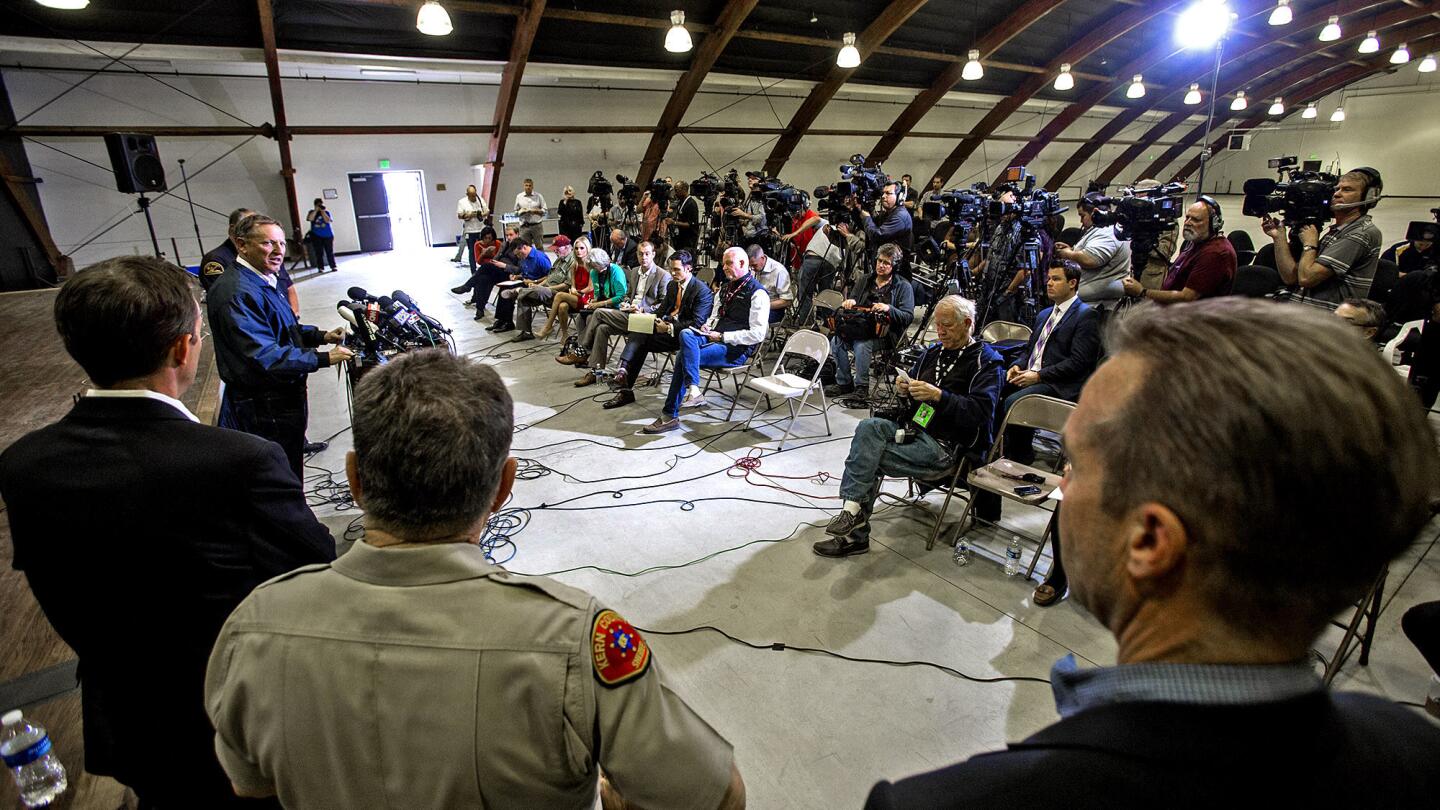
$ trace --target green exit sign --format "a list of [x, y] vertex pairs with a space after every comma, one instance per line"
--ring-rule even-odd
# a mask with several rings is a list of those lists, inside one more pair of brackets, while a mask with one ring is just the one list
[[390, 169], [390, 159], [381, 159], [378, 161], [380, 169]]

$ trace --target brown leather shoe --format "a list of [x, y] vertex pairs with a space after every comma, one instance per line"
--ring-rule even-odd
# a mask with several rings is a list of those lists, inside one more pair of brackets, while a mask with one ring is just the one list
[[662, 416], [654, 421], [649, 425], [641, 429], [642, 433], [651, 435], [663, 433], [679, 429], [681, 427], [681, 423], [677, 416], [669, 418]]
[[1063, 594], [1064, 587], [1058, 588], [1047, 582], [1037, 586], [1032, 595], [1032, 601], [1036, 606], [1043, 607], [1047, 607], [1059, 601]]
[[574, 383], [574, 387], [586, 387], [595, 384], [597, 381], [596, 375], [592, 372], [587, 372], [582, 378]]
[[571, 354], [567, 354], [556, 357], [556, 362], [562, 364], [569, 365], [573, 365], [577, 363], [582, 362], [584, 358]]
[[635, 402], [635, 397], [632, 391], [628, 389], [620, 389], [613, 398], [602, 404], [602, 409], [615, 409]]

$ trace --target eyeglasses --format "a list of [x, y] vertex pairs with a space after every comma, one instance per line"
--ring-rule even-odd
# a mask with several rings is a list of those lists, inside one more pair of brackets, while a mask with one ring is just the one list
[[284, 250], [288, 242], [282, 240], [259, 240], [254, 243], [267, 249], [272, 247]]

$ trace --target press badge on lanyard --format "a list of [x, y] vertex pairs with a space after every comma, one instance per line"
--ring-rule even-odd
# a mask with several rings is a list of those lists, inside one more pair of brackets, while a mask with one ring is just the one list
[[935, 410], [930, 404], [921, 402], [911, 420], [923, 428], [927, 427], [933, 417]]

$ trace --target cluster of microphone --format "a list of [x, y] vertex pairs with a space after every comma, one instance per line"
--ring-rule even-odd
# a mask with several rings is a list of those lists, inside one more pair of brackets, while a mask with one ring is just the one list
[[448, 346], [451, 331], [435, 318], [425, 314], [412, 298], [402, 290], [396, 290], [389, 296], [372, 296], [364, 288], [353, 286], [346, 291], [350, 299], [337, 302], [337, 311], [351, 328], [346, 343], [356, 354], [362, 366], [386, 363], [388, 357], [413, 349]]

